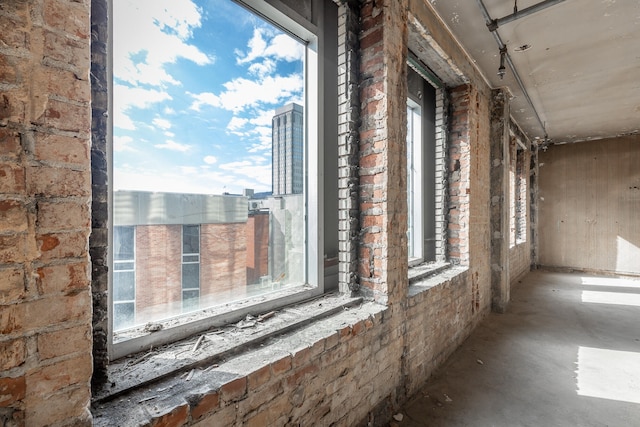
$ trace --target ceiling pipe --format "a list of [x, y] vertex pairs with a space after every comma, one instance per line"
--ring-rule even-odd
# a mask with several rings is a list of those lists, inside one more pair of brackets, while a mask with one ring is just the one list
[[530, 15], [565, 1], [566, 0], [546, 0], [541, 2], [519, 11], [515, 11], [513, 14], [505, 16], [504, 17], [488, 21], [487, 24], [488, 27], [492, 32], [497, 30], [502, 25], [513, 21]]
[[[515, 67], [508, 52], [506, 50], [506, 46], [503, 42], [497, 30], [491, 32], [501, 52], [505, 51], [504, 57], [513, 75], [525, 98], [532, 109], [544, 133], [545, 140], [547, 137], [546, 126], [540, 117]], [[476, 0], [480, 8], [488, 27], [492, 20], [482, 0]]]

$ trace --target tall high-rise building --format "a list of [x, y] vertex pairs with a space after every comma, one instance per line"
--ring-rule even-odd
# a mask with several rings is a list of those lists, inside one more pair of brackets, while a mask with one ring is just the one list
[[304, 178], [303, 167], [304, 163], [303, 152], [304, 132], [303, 107], [293, 102], [277, 109], [272, 121], [272, 187], [273, 195], [302, 194], [304, 186]]

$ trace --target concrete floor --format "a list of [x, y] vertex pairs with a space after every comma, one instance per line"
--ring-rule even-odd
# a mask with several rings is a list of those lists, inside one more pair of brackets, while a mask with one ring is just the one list
[[597, 277], [589, 275], [536, 271], [528, 275], [512, 289], [512, 298], [507, 314], [491, 314], [424, 387], [402, 409], [403, 421], [391, 423], [400, 427], [441, 426], [640, 426], [640, 280]]

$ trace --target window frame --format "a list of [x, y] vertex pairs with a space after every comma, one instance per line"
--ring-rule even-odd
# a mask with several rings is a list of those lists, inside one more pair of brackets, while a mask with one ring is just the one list
[[[447, 146], [444, 129], [447, 124], [441, 123], [442, 129], [438, 129], [438, 116], [444, 121], [444, 103], [438, 103], [438, 99], [443, 97], [445, 87], [442, 81], [416, 58], [410, 50], [407, 60], [408, 73], [414, 72], [421, 80], [421, 84], [425, 86], [431, 86], [435, 91], [433, 99], [433, 111], [427, 111], [426, 106], [419, 103], [423, 99], [417, 99], [408, 86], [407, 97], [407, 108], [414, 106], [419, 106], [421, 110], [421, 122], [420, 126], [421, 142], [419, 153], [421, 163], [420, 170], [416, 175], [420, 180], [418, 201], [412, 205], [409, 201], [409, 194], [407, 193], [407, 220], [412, 213], [414, 217], [418, 217], [420, 222], [420, 236], [415, 236], [414, 241], [423, 241], [419, 248], [419, 256], [408, 257], [409, 277], [412, 278], [416, 274], [411, 270], [427, 264], [447, 262], [448, 257], [446, 246], [447, 233], [445, 229], [444, 206], [448, 189], [437, 181], [445, 174], [444, 152], [446, 152]], [[433, 113], [433, 129], [425, 124], [426, 116]], [[427, 234], [433, 234], [433, 245], [427, 248]], [[433, 136], [427, 133], [433, 130]], [[427, 160], [431, 161], [431, 165], [427, 165]], [[409, 192], [409, 185], [407, 181], [407, 192]], [[432, 153], [434, 158], [428, 158]], [[431, 141], [426, 140], [433, 137]]]
[[[281, 29], [305, 44], [304, 79], [305, 83], [303, 108], [305, 112], [303, 120], [305, 144], [303, 153], [305, 190], [304, 197], [306, 208], [305, 235], [305, 254], [306, 284], [300, 288], [309, 288], [292, 293], [291, 290], [269, 294], [258, 297], [249, 298], [242, 301], [262, 300], [253, 304], [237, 304], [237, 309], [196, 320], [116, 343], [113, 339], [113, 270], [109, 268], [108, 281], [108, 333], [107, 344], [108, 358], [112, 360], [156, 346], [183, 339], [216, 326], [236, 322], [250, 314], [262, 313], [319, 296], [325, 292], [324, 243], [324, 142], [326, 131], [324, 90], [333, 87], [329, 70], [322, 58], [333, 50], [327, 44], [338, 38], [323, 33], [323, 15], [319, 20], [319, 25], [315, 25], [298, 15], [282, 2], [277, 0], [267, 2], [258, 0], [229, 0], [237, 3]], [[109, 112], [107, 122], [107, 158], [109, 183], [113, 182], [113, 49], [113, 21], [109, 19], [109, 37], [107, 53], [107, 69]], [[113, 190], [109, 187], [108, 198], [109, 213], [108, 254], [108, 265], [113, 266]], [[323, 0], [318, 0], [320, 14], [325, 13]], [[108, 2], [109, 16], [113, 16], [113, 0]]]
[[[183, 313], [197, 310], [197, 308], [194, 310], [185, 308], [185, 292], [193, 292], [197, 291], [197, 301], [195, 304], [199, 307], [200, 296], [201, 292], [201, 270], [200, 266], [201, 262], [201, 225], [189, 224], [183, 224], [181, 232], [182, 241], [181, 256], [181, 301]], [[185, 228], [197, 228], [198, 242], [198, 252], [185, 252]], [[184, 277], [185, 269], [185, 265], [198, 265], [198, 288], [192, 287], [185, 288], [185, 275]], [[185, 260], [185, 257], [197, 257], [197, 260]]]

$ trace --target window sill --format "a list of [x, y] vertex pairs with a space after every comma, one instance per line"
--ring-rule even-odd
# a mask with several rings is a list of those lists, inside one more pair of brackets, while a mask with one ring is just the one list
[[123, 395], [165, 379], [169, 379], [191, 374], [196, 370], [215, 367], [231, 356], [262, 346], [275, 337], [291, 333], [319, 320], [327, 318], [363, 303], [362, 298], [353, 298], [334, 293], [322, 295], [311, 300], [286, 307], [254, 317], [248, 316], [239, 322], [210, 330], [180, 341], [116, 360], [109, 365], [107, 382], [100, 390], [94, 390], [93, 397], [94, 406], [111, 401]]
[[[431, 289], [453, 281], [460, 277], [468, 271], [468, 267], [464, 266], [454, 266], [449, 263], [432, 263], [410, 269], [409, 285], [409, 290], [408, 294], [410, 298], [423, 293]], [[419, 271], [411, 271], [419, 268]]]
[[409, 267], [408, 273], [409, 281], [410, 285], [422, 280], [425, 278], [437, 275], [444, 271], [448, 269], [452, 266], [449, 262], [428, 262], [430, 263], [425, 263], [411, 267]]
[[[238, 400], [247, 399], [271, 378], [286, 378], [292, 380], [308, 371], [315, 358], [357, 336], [383, 322], [386, 307], [372, 302], [363, 302], [361, 298], [352, 298], [339, 295], [327, 295], [312, 301], [283, 309], [263, 323], [264, 328], [244, 329], [232, 324], [222, 332], [209, 331], [195, 350], [199, 337], [177, 344], [171, 349], [165, 349], [151, 356], [142, 355], [117, 362], [129, 369], [112, 375], [111, 380], [128, 381], [130, 386], [126, 389], [117, 384], [95, 398], [92, 403], [93, 426], [102, 427], [117, 425], [162, 425], [170, 419], [201, 421], [216, 411], [235, 414]], [[247, 341], [227, 350], [225, 356], [212, 356], [208, 349], [219, 354], [225, 337], [234, 338], [237, 334], [244, 335]], [[144, 384], [143, 369], [155, 369], [161, 363], [174, 365], [172, 372], [164, 376], [158, 371], [152, 381]], [[185, 358], [190, 360], [190, 365], [176, 366]], [[271, 329], [271, 333], [264, 334], [261, 329]]]

